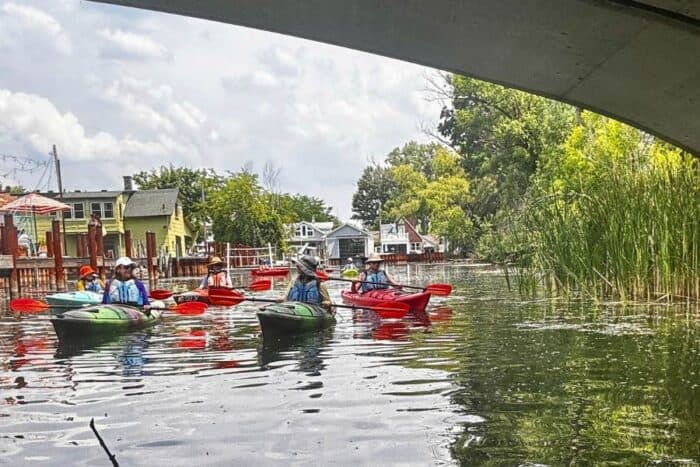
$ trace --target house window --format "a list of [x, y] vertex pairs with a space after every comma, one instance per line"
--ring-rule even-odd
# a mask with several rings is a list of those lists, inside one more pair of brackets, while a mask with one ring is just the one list
[[104, 215], [101, 217], [109, 219], [114, 217], [113, 207], [113, 203], [109, 202], [105, 202], [104, 204], [103, 202], [103, 207]]
[[411, 246], [412, 251], [414, 251], [419, 252], [421, 249], [421, 243], [412, 243]]
[[296, 236], [299, 237], [313, 237], [313, 229], [309, 227], [306, 225], [301, 225], [296, 228]]
[[302, 228], [305, 226], [298, 226], [296, 229], [295, 235], [298, 237], [302, 237]]
[[313, 235], [313, 229], [307, 227], [306, 232], [306, 236], [308, 237], [312, 237]]
[[176, 203], [175, 208], [175, 218], [178, 219], [179, 219], [180, 215], [180, 207], [178, 203]]
[[91, 214], [93, 214], [100, 217], [102, 216], [101, 203], [97, 202], [99, 203], [92, 202], [94, 203], [91, 203]]
[[72, 206], [72, 210], [68, 212], [66, 212], [66, 219], [72, 219], [70, 218], [79, 219], [84, 219], [85, 217], [84, 211], [84, 207], [83, 203], [73, 203]]

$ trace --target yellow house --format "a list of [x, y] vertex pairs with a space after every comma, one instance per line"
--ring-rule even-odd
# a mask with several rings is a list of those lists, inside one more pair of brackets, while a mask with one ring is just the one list
[[192, 240], [192, 230], [184, 218], [181, 204], [179, 200], [179, 189], [167, 189], [139, 191], [134, 192], [128, 200], [124, 214], [124, 222], [125, 228], [131, 231], [134, 250], [145, 248], [146, 231], [156, 232], [156, 244], [159, 249], [158, 253], [168, 253], [175, 256], [183, 256], [188, 245]]
[[[120, 191], [85, 191], [63, 192], [63, 202], [71, 206], [71, 210], [64, 213], [66, 234], [67, 256], [77, 256], [78, 234], [86, 233], [91, 214], [98, 214], [103, 226], [103, 239], [105, 255], [116, 258], [125, 254], [125, 230], [131, 231], [133, 253], [136, 257], [145, 254], [146, 232], [151, 231], [156, 233], [157, 253], [165, 252], [181, 257], [192, 240], [192, 229], [184, 218], [177, 188], [139, 191], [130, 190]], [[45, 232], [50, 230], [50, 220], [57, 218], [56, 214], [49, 216], [37, 216], [37, 227], [40, 243], [45, 243]], [[47, 196], [57, 198], [59, 194], [47, 192]]]

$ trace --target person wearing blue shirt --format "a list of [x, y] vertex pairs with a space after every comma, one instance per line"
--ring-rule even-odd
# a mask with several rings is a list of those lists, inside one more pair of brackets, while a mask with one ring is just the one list
[[137, 265], [129, 257], [121, 257], [116, 261], [114, 275], [106, 284], [102, 302], [104, 304], [122, 304], [136, 306], [146, 311], [150, 308], [150, 304], [145, 286], [140, 280], [134, 278], [132, 274], [133, 268]]

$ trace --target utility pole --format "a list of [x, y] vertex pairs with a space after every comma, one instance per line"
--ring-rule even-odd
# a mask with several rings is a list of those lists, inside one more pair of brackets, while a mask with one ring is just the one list
[[[59, 198], [63, 203], [63, 189], [62, 182], [60, 165], [60, 161], [57, 153], [56, 146], [54, 143], [52, 150], [57, 177], [58, 186], [59, 194]], [[61, 211], [62, 226], [63, 234], [63, 254], [67, 256], [66, 226], [65, 221], [65, 217], [63, 211]]]

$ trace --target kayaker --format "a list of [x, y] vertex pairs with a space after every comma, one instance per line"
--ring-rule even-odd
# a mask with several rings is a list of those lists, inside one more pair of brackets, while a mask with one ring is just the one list
[[328, 291], [324, 283], [320, 282], [316, 276], [318, 261], [311, 256], [306, 255], [296, 259], [291, 259], [296, 265], [298, 273], [297, 278], [290, 282], [284, 297], [279, 301], [295, 301], [319, 305], [332, 313], [332, 302]]
[[136, 279], [132, 276], [133, 268], [137, 265], [128, 257], [120, 257], [115, 264], [114, 276], [107, 282], [103, 296], [102, 304], [118, 303], [141, 307], [144, 311], [148, 311], [150, 304], [145, 286], [140, 280]]
[[104, 284], [102, 280], [98, 278], [97, 274], [90, 265], [85, 265], [80, 268], [79, 275], [79, 279], [76, 285], [76, 291], [87, 291], [100, 294], [104, 292]]
[[352, 271], [357, 271], [357, 268], [354, 263], [353, 258], [348, 258], [346, 263], [343, 268], [341, 272]]
[[379, 289], [386, 289], [390, 286], [399, 287], [399, 284], [397, 284], [389, 273], [381, 269], [380, 266], [383, 261], [380, 255], [372, 252], [365, 262], [367, 269], [361, 272], [358, 278], [358, 282], [354, 282], [352, 285], [352, 291], [354, 292], [363, 293]]
[[223, 269], [223, 261], [217, 256], [211, 258], [208, 264], [208, 273], [202, 280], [199, 287], [201, 289], [206, 289], [210, 287], [233, 287], [229, 277]]

